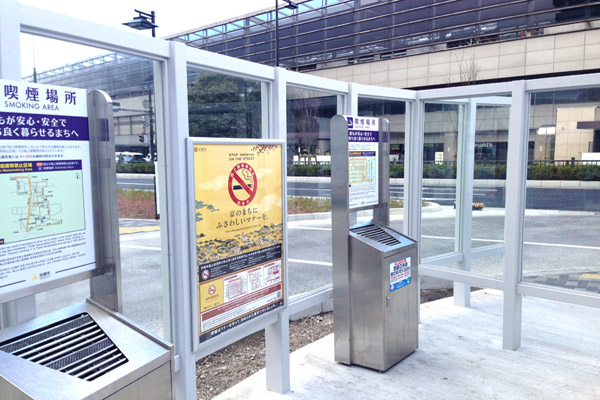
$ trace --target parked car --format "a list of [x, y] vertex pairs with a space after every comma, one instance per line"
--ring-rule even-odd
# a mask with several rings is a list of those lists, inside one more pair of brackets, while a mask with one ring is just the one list
[[120, 163], [146, 163], [147, 161], [142, 154], [143, 153], [131, 152], [116, 152], [115, 155], [115, 160], [117, 164]]

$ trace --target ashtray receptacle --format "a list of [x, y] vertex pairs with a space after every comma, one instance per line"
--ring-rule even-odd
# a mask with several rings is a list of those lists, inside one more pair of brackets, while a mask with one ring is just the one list
[[418, 346], [418, 267], [417, 242], [412, 239], [376, 222], [372, 221], [366, 224], [355, 226], [350, 229], [349, 254], [350, 285], [351, 363], [383, 371], [389, 368], [416, 350]]

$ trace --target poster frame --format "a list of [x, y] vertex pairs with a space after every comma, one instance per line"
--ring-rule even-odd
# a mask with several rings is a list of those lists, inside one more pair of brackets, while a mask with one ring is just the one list
[[[187, 194], [187, 216], [189, 236], [189, 259], [191, 264], [189, 268], [190, 285], [191, 317], [192, 324], [193, 352], [197, 352], [207, 349], [217, 349], [225, 346], [232, 341], [238, 340], [266, 327], [273, 323], [273, 318], [285, 312], [288, 306], [288, 292], [287, 247], [287, 227], [286, 144], [285, 140], [277, 139], [242, 139], [220, 138], [197, 138], [188, 137], [185, 142], [187, 158], [186, 162]], [[281, 188], [283, 235], [282, 245], [283, 301], [283, 305], [240, 324], [210, 339], [200, 342], [199, 321], [198, 271], [196, 263], [196, 239], [195, 200], [194, 145], [266, 145], [278, 145], [281, 149]]]

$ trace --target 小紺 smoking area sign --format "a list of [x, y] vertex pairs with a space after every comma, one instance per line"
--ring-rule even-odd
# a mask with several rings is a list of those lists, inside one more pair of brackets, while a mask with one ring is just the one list
[[95, 268], [94, 236], [90, 168], [90, 144], [86, 96], [86, 90], [17, 81], [0, 80], [0, 191], [3, 203], [0, 212], [0, 300], [9, 300], [26, 291], [35, 292], [35, 287], [90, 270]]
[[211, 142], [198, 139], [190, 139], [190, 182], [193, 186], [192, 210], [194, 222], [194, 257], [196, 261], [195, 276], [197, 299], [197, 325], [199, 344], [247, 322], [258, 318], [283, 306], [285, 297], [284, 226], [282, 143], [278, 141], [229, 141]]

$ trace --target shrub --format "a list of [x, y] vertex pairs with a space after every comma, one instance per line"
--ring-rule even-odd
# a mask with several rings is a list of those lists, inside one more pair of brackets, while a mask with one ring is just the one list
[[[568, 165], [556, 166], [550, 163], [530, 164], [527, 170], [527, 178], [531, 180], [570, 180], [593, 181], [600, 181], [600, 165], [589, 164], [587, 165]], [[292, 164], [288, 169], [288, 176], [331, 176], [331, 164], [318, 164]], [[506, 171], [507, 167], [505, 163], [490, 163], [488, 164], [475, 164], [474, 169], [474, 179], [506, 179]], [[431, 178], [452, 179], [456, 178], [456, 165], [452, 163], [434, 164], [436, 163], [427, 163], [423, 165], [423, 178]], [[404, 163], [390, 163], [390, 178], [404, 178]]]
[[119, 163], [116, 167], [117, 173], [133, 173], [154, 174], [154, 163]]
[[600, 165], [591, 165], [582, 165], [575, 173], [576, 179], [584, 181], [600, 181]]
[[305, 213], [326, 212], [331, 211], [331, 198], [306, 197], [298, 196], [288, 196], [287, 202], [288, 206], [288, 214], [300, 214]]
[[314, 164], [292, 164], [288, 169], [288, 176], [331, 176], [331, 164]]
[[431, 163], [423, 165], [423, 178], [443, 178], [452, 179], [456, 178], [456, 165], [452, 164], [434, 164]]
[[150, 191], [127, 189], [117, 189], [118, 207], [119, 218], [155, 219], [155, 213], [154, 192]]
[[533, 165], [529, 165], [528, 168], [527, 178], [533, 180], [549, 180], [556, 179], [556, 171], [554, 166], [550, 164], [537, 164]]
[[580, 168], [575, 166], [566, 165], [564, 166], [558, 166], [556, 169], [556, 175], [559, 180], [574, 180], [576, 175], [576, 170]]
[[404, 176], [404, 164], [402, 163], [393, 163], [391, 164], [390, 165], [390, 169], [389, 174], [390, 178], [403, 178]]

